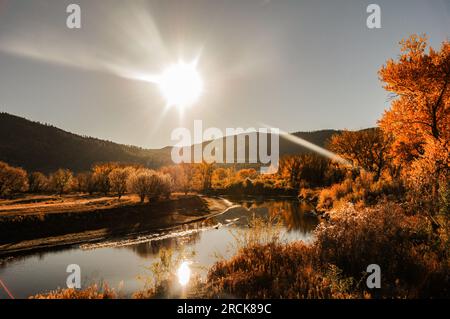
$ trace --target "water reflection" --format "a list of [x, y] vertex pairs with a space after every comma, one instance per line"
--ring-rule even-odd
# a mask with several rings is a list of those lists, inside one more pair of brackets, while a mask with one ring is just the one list
[[[267, 201], [239, 200], [234, 202], [240, 205], [248, 211], [257, 217], [264, 218], [269, 217], [274, 218], [278, 217], [281, 218], [284, 225], [289, 232], [293, 231], [300, 232], [304, 234], [309, 234], [314, 230], [318, 223], [318, 219], [310, 212], [314, 212], [314, 207], [304, 202], [300, 202], [297, 200], [279, 200]], [[246, 219], [251, 218], [251, 214], [247, 214]], [[242, 225], [246, 223], [238, 223]]]
[[242, 231], [251, 231], [250, 222], [253, 216], [261, 218], [280, 217], [289, 241], [295, 240], [312, 241], [312, 232], [318, 223], [318, 219], [307, 213], [313, 208], [294, 200], [230, 200], [234, 203], [242, 206], [230, 209], [224, 213], [204, 221], [156, 233], [131, 234], [105, 242], [95, 244], [86, 248], [89, 244], [67, 248], [53, 248], [43, 252], [36, 252], [10, 259], [5, 257], [0, 263], [0, 275], [16, 297], [25, 298], [31, 295], [65, 286], [67, 276], [66, 269], [67, 265], [75, 263], [80, 265], [83, 275], [83, 286], [100, 281], [106, 282], [112, 287], [117, 287], [120, 282], [124, 282], [123, 294], [127, 296], [142, 288], [142, 282], [136, 278], [143, 273], [144, 268], [159, 260], [159, 253], [163, 248], [171, 250], [178, 254], [182, 252], [191, 251], [196, 253], [188, 259], [192, 264], [182, 264], [178, 270], [178, 277], [180, 284], [187, 283], [192, 276], [209, 267], [217, 261], [217, 256], [228, 258], [235, 254], [234, 248], [230, 248], [236, 240], [231, 233], [236, 228]]
[[[169, 249], [175, 251], [179, 251], [186, 247], [193, 247], [202, 251], [208, 250], [211, 251], [218, 245], [218, 241], [229, 242], [229, 233], [233, 226], [244, 230], [249, 228], [252, 217], [275, 220], [280, 219], [285, 230], [289, 234], [298, 235], [302, 239], [308, 239], [318, 223], [318, 219], [310, 213], [314, 208], [306, 203], [295, 200], [265, 200], [260, 201], [252, 200], [235, 200], [229, 198], [233, 203], [239, 206], [228, 210], [226, 213], [204, 221], [181, 226], [176, 228], [171, 231], [173, 237], [167, 238], [168, 233], [162, 233], [157, 236], [153, 236], [148, 240], [143, 242], [139, 242], [141, 237], [137, 238], [136, 241], [130, 240], [128, 245], [122, 243], [120, 249], [129, 249], [136, 253], [139, 257], [146, 258], [153, 258], [158, 257], [159, 253], [162, 249]], [[210, 241], [201, 236], [206, 232], [215, 232], [214, 241]], [[220, 248], [215, 253], [222, 253]]]
[[140, 257], [144, 258], [153, 257], [157, 257], [162, 249], [173, 250], [177, 251], [188, 245], [193, 245], [200, 240], [200, 233], [192, 233], [192, 234], [185, 236], [180, 237], [168, 238], [160, 240], [155, 240], [138, 244], [118, 248], [121, 249], [130, 249], [134, 252]]

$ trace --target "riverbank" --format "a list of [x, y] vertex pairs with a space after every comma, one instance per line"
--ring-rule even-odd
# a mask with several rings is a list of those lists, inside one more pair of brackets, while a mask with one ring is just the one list
[[47, 197], [37, 197], [23, 198], [18, 200], [0, 202], [0, 255], [20, 254], [39, 249], [47, 249], [59, 246], [67, 246], [89, 242], [97, 242], [121, 235], [135, 233], [157, 231], [199, 221], [220, 213], [227, 209], [231, 205], [227, 201], [217, 197], [207, 197], [195, 195], [179, 195], [173, 195], [170, 199], [152, 203], [141, 204], [138, 198], [133, 196], [127, 196], [120, 200], [112, 197], [92, 197], [80, 195], [74, 195], [61, 198]]

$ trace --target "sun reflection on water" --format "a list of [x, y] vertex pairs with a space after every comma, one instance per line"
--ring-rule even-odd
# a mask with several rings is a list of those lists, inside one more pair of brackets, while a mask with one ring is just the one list
[[189, 266], [189, 262], [188, 261], [184, 261], [180, 266], [177, 271], [178, 280], [179, 282], [182, 286], [186, 286], [188, 283], [190, 279], [191, 275], [191, 270]]

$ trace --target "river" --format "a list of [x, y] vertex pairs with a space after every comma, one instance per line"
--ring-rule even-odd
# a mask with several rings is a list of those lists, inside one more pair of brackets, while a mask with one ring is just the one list
[[[142, 277], [151, 278], [152, 274], [148, 269], [159, 257], [161, 249], [170, 249], [176, 254], [183, 254], [193, 272], [205, 276], [207, 268], [221, 257], [228, 258], [234, 254], [238, 246], [236, 237], [241, 238], [253, 230], [251, 221], [254, 216], [261, 218], [278, 217], [281, 240], [286, 242], [298, 240], [309, 242], [313, 240], [313, 231], [318, 223], [317, 218], [309, 214], [311, 207], [294, 199], [271, 200], [235, 199], [227, 199], [235, 206], [222, 214], [202, 222], [187, 225], [165, 232], [135, 235], [119, 238], [105, 242], [79, 245], [71, 247], [53, 249], [16, 257], [4, 258], [0, 261], [0, 278], [15, 298], [26, 298], [35, 294], [66, 287], [67, 273], [67, 266], [73, 264], [80, 265], [83, 288], [93, 283], [106, 283], [120, 292], [121, 296], [126, 297], [145, 286]], [[0, 300], [9, 297], [0, 286]]]

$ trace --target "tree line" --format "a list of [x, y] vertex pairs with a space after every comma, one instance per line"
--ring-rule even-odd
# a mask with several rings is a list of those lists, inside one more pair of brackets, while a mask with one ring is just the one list
[[49, 193], [61, 195], [73, 192], [90, 194], [115, 195], [120, 199], [124, 194], [131, 193], [138, 195], [143, 203], [146, 198], [150, 201], [156, 200], [163, 197], [169, 197], [173, 188], [173, 179], [169, 174], [138, 166], [128, 166], [115, 163], [98, 164], [93, 166], [89, 172], [80, 173], [75, 175], [73, 172], [67, 169], [59, 169], [48, 176], [40, 172], [33, 172], [28, 174], [24, 169], [10, 166], [4, 162], [0, 162], [0, 197], [9, 197], [21, 193]]

